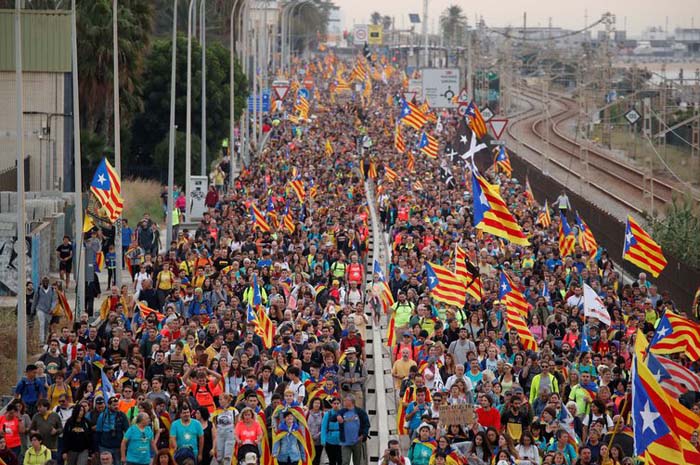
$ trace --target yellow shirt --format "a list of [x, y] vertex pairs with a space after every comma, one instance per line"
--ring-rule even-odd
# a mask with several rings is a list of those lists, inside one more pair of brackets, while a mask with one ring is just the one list
[[394, 381], [396, 389], [400, 389], [401, 381], [408, 376], [411, 367], [416, 366], [416, 362], [409, 358], [406, 362], [401, 358], [397, 359], [392, 368], [392, 375], [395, 376]]

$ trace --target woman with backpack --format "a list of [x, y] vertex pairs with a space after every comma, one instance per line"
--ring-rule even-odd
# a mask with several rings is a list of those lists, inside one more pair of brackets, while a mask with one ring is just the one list
[[340, 437], [340, 425], [337, 420], [338, 414], [341, 407], [341, 400], [336, 397], [331, 400], [331, 409], [324, 414], [321, 427], [321, 444], [325, 449], [328, 457], [329, 465], [341, 465], [342, 459]]

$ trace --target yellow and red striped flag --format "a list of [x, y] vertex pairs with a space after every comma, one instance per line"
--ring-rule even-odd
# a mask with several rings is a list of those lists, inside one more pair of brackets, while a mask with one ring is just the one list
[[395, 316], [392, 314], [391, 318], [390, 318], [387, 330], [387, 346], [391, 348], [392, 347], [396, 344], [396, 337], [395, 320]]
[[486, 135], [488, 131], [483, 117], [476, 104], [472, 101], [468, 106], [466, 111], [467, 123], [469, 127], [474, 133], [478, 139], [482, 139]]
[[526, 323], [524, 319], [515, 307], [506, 305], [506, 325], [509, 329], [513, 329], [517, 331], [519, 338], [524, 350], [538, 351], [538, 347], [537, 343]]
[[480, 301], [483, 294], [482, 281], [480, 276], [470, 271], [467, 264], [468, 260], [467, 252], [461, 246], [456, 246], [455, 257], [455, 273], [458, 278], [465, 283], [467, 293], [476, 299]]
[[499, 298], [506, 307], [516, 310], [521, 317], [526, 318], [528, 314], [529, 305], [521, 291], [520, 291], [507, 273], [501, 272], [499, 283]]
[[413, 173], [415, 169], [415, 159], [412, 153], [410, 152], [409, 151], [407, 159], [408, 157], [407, 168], [408, 172]]
[[418, 147], [422, 153], [431, 158], [435, 159], [438, 155], [439, 145], [437, 139], [433, 137], [425, 132], [422, 132], [421, 138], [419, 142]]
[[540, 224], [545, 228], [549, 228], [551, 225], [551, 217], [548, 205], [548, 201], [546, 200], [542, 211], [538, 215], [536, 220], [536, 224]]
[[664, 256], [661, 248], [641, 226], [630, 216], [628, 216], [625, 234], [625, 240], [623, 254], [623, 259], [628, 261], [634, 264], [640, 268], [652, 274], [653, 277], [657, 277], [666, 266], [667, 262]]
[[295, 226], [293, 217], [289, 211], [284, 215], [283, 220], [283, 225], [286, 230], [291, 234], [293, 234], [295, 230]]
[[397, 124], [395, 128], [394, 139], [394, 146], [398, 152], [399, 153], [405, 153], [406, 149], [406, 147], [402, 134], [401, 135], [400, 125]]
[[571, 230], [567, 220], [560, 212], [559, 238], [558, 236], [559, 243], [559, 247], [560, 255], [563, 258], [574, 254], [575, 250], [576, 238]]
[[584, 251], [588, 252], [591, 257], [593, 257], [596, 255], [598, 248], [597, 242], [592, 232], [588, 226], [583, 219], [579, 215], [577, 211], [576, 216], [576, 223], [579, 229], [579, 235], [578, 237], [580, 246]]
[[294, 180], [289, 182], [289, 185], [296, 195], [300, 203], [304, 202], [306, 194], [304, 187], [303, 181], [299, 179]]
[[472, 190], [474, 201], [474, 223], [476, 228], [505, 239], [515, 244], [525, 246], [529, 245], [529, 241], [513, 216], [508, 209], [500, 194], [498, 186], [491, 185], [474, 171], [472, 177]]
[[447, 304], [455, 306], [461, 309], [466, 305], [466, 283], [462, 282], [454, 273], [445, 267], [428, 262], [425, 265], [427, 280], [427, 284], [431, 297]]
[[656, 328], [655, 334], [650, 345], [650, 352], [661, 355], [677, 353], [685, 354], [688, 358], [694, 361], [700, 360], [700, 324], [693, 321], [688, 318], [666, 310], [660, 320]]
[[376, 162], [373, 160], [369, 163], [368, 176], [371, 179], [376, 179], [377, 177], [377, 169]]
[[255, 205], [251, 203], [250, 210], [251, 216], [254, 223], [253, 225], [253, 229], [258, 228], [264, 232], [270, 232], [271, 228], [267, 221], [266, 222], [265, 217], [259, 209]]
[[401, 120], [406, 124], [412, 127], [417, 130], [420, 130], [427, 120], [427, 118], [419, 108], [415, 104], [408, 102], [404, 100], [401, 113]]
[[119, 218], [123, 209], [123, 199], [121, 195], [121, 184], [120, 179], [117, 173], [105, 157], [103, 158], [95, 173], [89, 189], [94, 195], [107, 213], [110, 221], [113, 223]]
[[506, 174], [506, 176], [511, 177], [512, 173], [512, 168], [509, 156], [504, 146], [502, 144], [499, 148], [495, 149], [496, 155], [494, 162], [494, 167], [496, 174], [500, 171]]
[[529, 207], [533, 206], [535, 203], [534, 193], [533, 192], [531, 186], [529, 182], [529, 178], [526, 176], [526, 180], [525, 185], [524, 194], [527, 200], [527, 203]]
[[389, 182], [393, 182], [397, 180], [399, 176], [398, 177], [398, 173], [386, 165], [384, 168], [385, 173], [385, 177]]

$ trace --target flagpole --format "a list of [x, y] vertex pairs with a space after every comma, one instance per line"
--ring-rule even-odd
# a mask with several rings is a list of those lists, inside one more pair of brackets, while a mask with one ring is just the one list
[[173, 237], [174, 181], [175, 138], [175, 114], [176, 70], [177, 38], [177, 16], [178, 0], [173, 0], [173, 19], [172, 42], [171, 69], [170, 98], [170, 107], [169, 134], [167, 195], [166, 232], [166, 249], [170, 247], [170, 243]]
[[15, 0], [15, 73], [17, 108], [16, 106], [17, 140], [16, 144], [17, 182], [17, 237], [16, 244], [18, 259], [17, 288], [17, 361], [16, 371], [18, 380], [22, 378], [25, 369], [27, 358], [26, 319], [26, 252], [25, 231], [26, 227], [25, 206], [24, 140], [23, 110], [22, 49], [21, 12], [21, 0]]
[[[121, 183], [121, 154], [120, 131], [120, 90], [118, 46], [118, 0], [113, 0], [113, 68], [114, 134], [115, 168], [118, 177]], [[118, 288], [121, 288], [122, 276], [122, 258], [123, 254], [122, 247], [122, 234], [121, 221], [122, 217], [121, 214], [114, 224], [114, 240], [116, 257], [115, 264], [115, 283]]]
[[84, 307], [85, 291], [83, 240], [83, 218], [82, 191], [80, 118], [79, 101], [77, 47], [76, 0], [72, 0], [71, 28], [72, 42], [72, 73], [73, 131], [74, 177], [75, 206], [74, 243], [74, 252], [77, 256], [74, 268], [77, 288], [76, 295], [75, 319], [78, 320]]

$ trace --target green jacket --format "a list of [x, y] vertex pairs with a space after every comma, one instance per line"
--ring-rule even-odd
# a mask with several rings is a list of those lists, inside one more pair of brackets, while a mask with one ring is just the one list
[[[539, 390], [542, 373], [536, 375], [533, 379], [531, 384], [529, 401], [532, 405], [537, 398], [539, 394]], [[556, 377], [551, 373], [549, 373], [550, 385], [551, 387], [550, 392], [559, 392], [558, 382]]]

